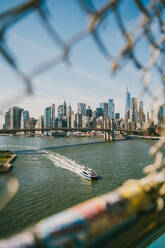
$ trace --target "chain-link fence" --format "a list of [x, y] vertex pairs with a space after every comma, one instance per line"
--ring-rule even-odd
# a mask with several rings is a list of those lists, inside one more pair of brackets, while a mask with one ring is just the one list
[[[95, 5], [95, 1], [87, 0], [77, 0], [75, 2], [86, 15], [88, 20], [88, 25], [83, 29], [76, 33], [69, 40], [63, 40], [56, 30], [56, 27], [51, 24], [47, 8], [47, 1], [39, 0], [29, 0], [0, 14], [0, 51], [2, 56], [21, 79], [26, 89], [26, 95], [32, 94], [33, 88], [33, 80], [43, 73], [61, 63], [65, 62], [72, 68], [72, 58], [70, 55], [75, 45], [88, 36], [92, 37], [99, 51], [110, 65], [110, 69], [112, 73], [116, 73], [125, 67], [128, 62], [132, 63], [139, 71], [139, 76], [141, 79], [143, 90], [142, 94], [148, 94], [151, 100], [151, 104], [154, 106], [158, 106], [160, 99], [164, 99], [165, 93], [165, 62], [165, 0], [151, 0], [149, 1], [135, 0], [134, 1], [139, 13], [136, 24], [131, 30], [125, 23], [122, 17], [122, 0], [110, 0], [98, 6]], [[17, 63], [17, 55], [13, 55], [12, 51], [8, 48], [6, 40], [6, 33], [25, 18], [34, 11], [39, 17], [40, 23], [44, 28], [45, 32], [52, 40], [55, 46], [58, 46], [58, 54], [49, 60], [39, 64], [27, 74], [23, 72]], [[159, 184], [159, 190], [157, 190], [158, 209], [162, 209], [164, 202], [161, 197], [165, 194], [165, 186], [164, 182], [165, 174], [164, 169], [165, 161], [162, 150], [165, 140], [163, 137], [153, 146], [149, 152], [154, 159], [154, 163], [146, 167], [143, 171], [148, 175], [147, 180], [150, 189], [156, 185], [154, 184]], [[107, 20], [112, 15], [124, 40], [124, 44], [116, 57], [113, 56], [109, 48], [104, 44], [102, 36], [102, 26]], [[145, 39], [150, 50], [150, 55], [147, 62], [144, 65], [143, 57], [138, 57], [138, 44], [144, 39]], [[157, 95], [153, 93], [150, 85], [153, 73], [156, 73], [159, 78], [161, 83], [160, 91]], [[161, 134], [164, 138], [165, 132], [164, 120], [162, 116], [163, 124], [161, 127]], [[154, 109], [154, 116], [157, 116], [159, 109], [158, 107]], [[156, 174], [161, 171], [161, 176], [156, 178], [155, 180]], [[153, 121], [151, 118], [146, 127], [148, 127]], [[0, 115], [4, 116], [3, 110], [0, 110]]]

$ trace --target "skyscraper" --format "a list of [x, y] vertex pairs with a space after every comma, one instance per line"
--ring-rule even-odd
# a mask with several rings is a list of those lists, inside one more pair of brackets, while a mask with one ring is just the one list
[[81, 128], [82, 126], [82, 114], [76, 113], [75, 115], [76, 127], [80, 128], [79, 127]]
[[67, 106], [66, 101], [64, 101], [63, 106], [63, 116], [65, 116], [66, 118], [67, 114]]
[[86, 104], [84, 103], [78, 103], [77, 105], [78, 109], [78, 113], [84, 115], [86, 115]]
[[130, 106], [130, 121], [132, 122], [136, 122], [138, 113], [137, 108], [137, 98], [135, 97], [131, 97]]
[[120, 113], [115, 113], [115, 119], [120, 119]]
[[23, 109], [20, 108], [15, 106], [16, 107], [13, 107], [9, 108], [9, 129], [16, 129], [20, 128], [21, 120], [21, 116]]
[[115, 108], [114, 104], [113, 99], [109, 99], [108, 104], [108, 115], [110, 118], [114, 118], [114, 112]]
[[143, 101], [140, 101], [139, 104], [139, 120], [141, 121], [145, 121], [145, 115], [143, 111]]
[[57, 109], [57, 115], [59, 119], [62, 119], [63, 115], [63, 105], [59, 105]]
[[55, 127], [55, 104], [52, 104], [51, 107], [51, 126], [54, 127]]
[[5, 114], [5, 123], [4, 127], [5, 129], [9, 129], [10, 122], [9, 117], [9, 112], [8, 110]]
[[101, 108], [97, 108], [96, 111], [96, 118], [101, 117], [99, 116], [103, 116], [103, 109]]
[[88, 108], [86, 110], [86, 116], [90, 117], [91, 119], [92, 115], [92, 108], [91, 110], [89, 105]]
[[126, 94], [126, 98], [124, 99], [126, 99], [125, 104], [126, 102], [125, 111], [125, 118], [128, 118], [127, 114], [128, 112], [129, 109], [130, 111], [130, 99], [131, 95], [128, 91], [128, 86], [127, 88], [127, 92], [124, 94]]
[[69, 102], [68, 108], [67, 115], [70, 119], [71, 116], [72, 110], [70, 103]]
[[[37, 122], [37, 120], [33, 118], [29, 118], [26, 122], [26, 128], [33, 128], [31, 129], [35, 128], [35, 126]], [[33, 131], [29, 131], [32, 132], [33, 134]]]
[[[40, 115], [38, 119], [35, 127], [38, 128], [44, 128], [44, 119], [42, 115]], [[42, 133], [45, 131], [38, 131], [38, 133]]]
[[46, 107], [44, 111], [44, 127], [51, 127], [51, 107]]
[[24, 111], [26, 110], [22, 111], [21, 118], [21, 125], [20, 123], [21, 129], [24, 129], [26, 126], [26, 121], [30, 118], [29, 113], [29, 111]]
[[108, 116], [108, 103], [106, 102], [104, 102], [104, 117], [107, 118]]
[[71, 121], [72, 109], [70, 104], [69, 102], [67, 113], [67, 127], [70, 128], [71, 126]]
[[[160, 106], [159, 105], [158, 118], [158, 123], [160, 127], [162, 130], [161, 131], [165, 130], [164, 129], [165, 123], [165, 104], [164, 104]], [[152, 121], [154, 119], [153, 112], [153, 110], [151, 115]]]
[[71, 127], [73, 128], [77, 127], [76, 120], [76, 118], [74, 112], [72, 112], [71, 115]]
[[147, 112], [147, 123], [148, 123], [150, 119], [149, 112]]

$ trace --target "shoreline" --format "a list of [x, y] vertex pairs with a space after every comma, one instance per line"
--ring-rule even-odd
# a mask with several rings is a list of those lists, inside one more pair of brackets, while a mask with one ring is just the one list
[[13, 152], [7, 160], [5, 164], [1, 164], [0, 162], [0, 173], [4, 173], [9, 171], [13, 166], [12, 162], [13, 162], [16, 157], [17, 157], [15, 153], [14, 155]]

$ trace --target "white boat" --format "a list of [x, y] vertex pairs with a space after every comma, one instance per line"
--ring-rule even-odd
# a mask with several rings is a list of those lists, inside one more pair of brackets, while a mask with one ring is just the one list
[[85, 178], [90, 180], [94, 180], [95, 179], [96, 180], [97, 179], [97, 175], [95, 171], [92, 169], [84, 166], [80, 172], [81, 175]]

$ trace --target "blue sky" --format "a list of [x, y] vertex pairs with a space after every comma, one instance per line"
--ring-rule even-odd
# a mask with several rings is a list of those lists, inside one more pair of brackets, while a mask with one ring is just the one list
[[[110, 69], [110, 62], [105, 59], [98, 49], [91, 36], [88, 36], [75, 45], [71, 51], [70, 58], [73, 67], [69, 67], [66, 63], [60, 64], [34, 78], [32, 82], [33, 88], [33, 96], [21, 99], [22, 92], [26, 89], [23, 83], [16, 75], [0, 55], [0, 81], [3, 86], [3, 93], [0, 100], [0, 109], [6, 110], [12, 105], [16, 105], [29, 110], [32, 116], [37, 118], [39, 114], [42, 114], [45, 107], [55, 102], [56, 106], [63, 103], [64, 99], [71, 104], [75, 111], [77, 102], [84, 102], [93, 108], [99, 106], [99, 102], [107, 101], [112, 98], [115, 102], [115, 112], [120, 112], [124, 117], [125, 102], [124, 95], [127, 85], [132, 96], [136, 96], [140, 99], [140, 93], [142, 89], [140, 79], [140, 74], [130, 61], [123, 67], [123, 69], [113, 76]], [[5, 37], [7, 44], [21, 69], [28, 75], [39, 64], [55, 57], [60, 51], [58, 45], [57, 47], [45, 30], [36, 12], [32, 12], [7, 30]], [[86, 27], [88, 23], [88, 17], [80, 7], [76, 0], [47, 0], [45, 4], [49, 12], [48, 16], [51, 24], [59, 34], [63, 40], [67, 41], [75, 34]], [[119, 31], [112, 14], [99, 28], [101, 37], [107, 48], [113, 56], [117, 55], [124, 44], [124, 40]], [[125, 24], [128, 30], [132, 29], [136, 24], [139, 19], [137, 7], [135, 6], [134, 1], [124, 0], [120, 6], [121, 14]], [[146, 62], [149, 54], [149, 48], [145, 38], [137, 45], [137, 55], [141, 61]], [[19, 3], [24, 2], [23, 0], [1, 0], [0, 5], [0, 13], [9, 8]], [[154, 75], [151, 85], [151, 89], [155, 92], [159, 89], [158, 77]], [[108, 1], [98, 0], [94, 0], [95, 6], [99, 8], [103, 4]], [[145, 110], [150, 110], [149, 100], [145, 95], [144, 99]], [[149, 2], [145, 1], [146, 5]]]

